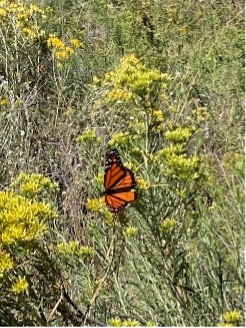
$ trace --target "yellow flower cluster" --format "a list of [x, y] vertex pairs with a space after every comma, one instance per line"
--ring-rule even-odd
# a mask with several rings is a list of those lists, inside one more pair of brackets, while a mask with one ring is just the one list
[[91, 142], [95, 141], [100, 142], [100, 138], [96, 137], [96, 135], [94, 131], [90, 129], [86, 130], [82, 133], [82, 134], [78, 136], [76, 140], [77, 142], [77, 143], [81, 144], [88, 141]]
[[25, 245], [31, 246], [31, 242], [40, 240], [48, 228], [45, 223], [46, 220], [57, 217], [57, 215], [48, 204], [29, 200], [21, 196], [9, 191], [0, 191], [0, 220], [1, 224], [0, 229], [0, 274], [7, 270], [12, 268], [13, 264], [13, 260], [6, 250], [10, 246], [15, 245], [19, 245], [22, 247]]
[[17, 195], [12, 192], [6, 192], [2, 191], [0, 194], [0, 220], [2, 223], [0, 233], [0, 243], [4, 245], [10, 245], [14, 243], [36, 240], [40, 239], [43, 235], [47, 228], [45, 223], [41, 222], [57, 216], [51, 209], [48, 204], [31, 201], [21, 196]]
[[95, 251], [94, 248], [93, 248], [89, 246], [81, 246], [79, 249], [79, 255], [88, 256], [94, 255]]
[[113, 218], [113, 214], [107, 209], [104, 197], [100, 197], [102, 198], [89, 198], [87, 199], [86, 208], [91, 211], [98, 212], [104, 216], [108, 224], [112, 224], [114, 222]]
[[187, 156], [185, 148], [189, 140], [193, 134], [196, 129], [192, 126], [190, 127], [176, 127], [175, 129], [169, 130], [165, 133], [165, 136], [169, 142], [169, 146], [165, 148], [160, 150], [157, 154], [157, 159], [164, 162], [163, 163], [166, 167], [166, 174], [174, 178], [185, 181], [185, 180], [192, 181], [197, 180], [200, 176], [199, 172], [200, 170], [201, 158], [195, 155], [193, 156]]
[[69, 40], [71, 41], [70, 42], [75, 48], [79, 48], [83, 46], [83, 43], [77, 39], [73, 38]]
[[196, 119], [201, 122], [205, 121], [210, 115], [206, 107], [198, 107], [192, 111], [193, 115], [195, 115]]
[[88, 198], [87, 201], [86, 208], [89, 210], [98, 212], [101, 211], [102, 207], [102, 206], [104, 203], [104, 202], [103, 198]]
[[[126, 320], [121, 320], [120, 318], [116, 317], [109, 319], [108, 322], [109, 326], [116, 327], [123, 327], [140, 326], [140, 323], [138, 321], [130, 319]], [[146, 327], [152, 327], [157, 326], [157, 324], [151, 321], [150, 321], [145, 324]]]
[[194, 181], [198, 179], [199, 175], [197, 172], [200, 166], [201, 161], [199, 156], [193, 156], [189, 157], [185, 154], [178, 155], [174, 154], [171, 154], [166, 157], [168, 165], [168, 170], [167, 168], [166, 173], [168, 176], [172, 176], [180, 179], [181, 180], [185, 180], [190, 179], [188, 180]]
[[163, 122], [164, 120], [163, 112], [160, 110], [154, 110], [153, 113], [153, 117], [159, 122]]
[[25, 37], [26, 42], [33, 42], [33, 40], [45, 34], [45, 31], [41, 29], [39, 23], [42, 24], [45, 22], [46, 18], [45, 11], [39, 7], [33, 4], [27, 4], [24, 2], [20, 2], [16, 3], [12, 1], [2, 0], [0, 2], [0, 26], [5, 27], [5, 30], [9, 32], [11, 31], [19, 34]]
[[132, 100], [133, 95], [132, 94], [130, 91], [128, 92], [122, 89], [118, 88], [117, 88], [110, 91], [109, 91], [107, 96], [108, 100], [115, 102], [118, 101], [125, 103], [127, 103]]
[[5, 106], [9, 103], [8, 102], [7, 98], [1, 97], [0, 98], [0, 106]]
[[189, 140], [193, 133], [194, 129], [194, 127], [177, 127], [177, 128], [173, 130], [169, 130], [165, 133], [165, 137], [171, 142], [176, 144], [177, 143], [181, 143], [186, 142]]
[[18, 276], [17, 280], [16, 281], [12, 286], [12, 291], [17, 294], [18, 294], [27, 290], [29, 285], [28, 286], [28, 282], [27, 282], [25, 277]]
[[140, 177], [138, 175], [136, 178], [137, 186], [139, 190], [147, 190], [149, 187], [148, 182]]
[[92, 247], [86, 246], [80, 246], [78, 241], [71, 241], [67, 243], [65, 242], [60, 243], [57, 245], [59, 253], [67, 257], [69, 257], [72, 255], [77, 255], [88, 256], [93, 255], [95, 251], [94, 250]]
[[2, 277], [3, 273], [13, 268], [14, 264], [12, 259], [10, 255], [11, 254], [6, 253], [2, 248], [2, 246], [0, 243], [0, 278]]
[[41, 174], [37, 174], [35, 173], [31, 174], [27, 174], [23, 172], [21, 173], [20, 173], [16, 180], [10, 185], [13, 187], [18, 188], [22, 195], [28, 198], [33, 198], [37, 196], [43, 191], [50, 193], [57, 193], [59, 189], [58, 185], [57, 183], [53, 183], [50, 179], [45, 177]]
[[96, 76], [93, 76], [93, 82], [95, 85], [100, 83], [101, 81], [101, 80], [98, 76], [94, 75]]
[[[168, 84], [171, 79], [170, 75], [162, 73], [157, 69], [148, 69], [135, 55], [131, 54], [123, 57], [118, 68], [105, 74], [104, 80], [102, 82], [102, 86], [107, 87], [107, 92], [105, 96], [105, 102], [110, 101], [116, 102], [127, 103], [131, 102], [139, 104], [139, 99], [142, 104], [147, 104], [146, 101], [148, 99], [152, 99], [154, 94], [155, 96], [161, 94], [161, 90], [166, 90]], [[154, 113], [161, 119], [163, 119], [159, 112]]]
[[161, 159], [165, 159], [166, 158], [171, 154], [176, 154], [176, 155], [184, 153], [184, 148], [183, 144], [170, 144], [169, 147], [162, 149], [157, 153], [157, 157]]
[[135, 236], [137, 234], [138, 230], [138, 228], [133, 226], [128, 226], [130, 227], [127, 227], [123, 233], [123, 234], [126, 238], [130, 238]]
[[124, 165], [124, 166], [130, 169], [135, 172], [137, 171], [138, 167], [139, 166], [135, 163], [131, 162], [126, 162], [125, 160]]
[[70, 40], [70, 45], [65, 44], [63, 41], [54, 35], [50, 35], [50, 36], [47, 40], [47, 44], [48, 46], [54, 54], [54, 55], [58, 62], [62, 63], [63, 62], [70, 58], [75, 52], [76, 49], [82, 47], [83, 44], [78, 40], [73, 38], [71, 39]]
[[129, 144], [130, 140], [134, 137], [130, 135], [129, 132], [124, 132], [126, 133], [120, 132], [114, 134], [108, 144], [113, 147], [118, 147], [122, 144], [127, 145], [125, 144]]
[[99, 172], [97, 177], [96, 178], [97, 183], [100, 185], [102, 185], [104, 181], [104, 173], [100, 172]]
[[162, 234], [165, 234], [169, 232], [174, 228], [177, 226], [177, 221], [175, 219], [171, 218], [167, 218], [161, 222], [160, 226], [160, 230]]
[[109, 326], [116, 327], [127, 327], [136, 326], [140, 326], [140, 323], [138, 321], [130, 319], [126, 320], [121, 320], [120, 318], [114, 317], [116, 318], [112, 318], [108, 320], [108, 322]]
[[241, 315], [240, 311], [227, 311], [229, 312], [225, 312], [223, 316], [225, 322], [219, 323], [218, 326], [221, 327], [229, 327], [238, 326]]

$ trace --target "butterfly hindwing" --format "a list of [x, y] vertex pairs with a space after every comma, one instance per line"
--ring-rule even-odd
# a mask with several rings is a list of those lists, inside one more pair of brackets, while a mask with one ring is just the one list
[[116, 194], [108, 195], [106, 193], [105, 198], [107, 205], [107, 206], [111, 212], [119, 214], [128, 204], [136, 200], [137, 198], [137, 194], [135, 191], [132, 191], [128, 192], [121, 192]]

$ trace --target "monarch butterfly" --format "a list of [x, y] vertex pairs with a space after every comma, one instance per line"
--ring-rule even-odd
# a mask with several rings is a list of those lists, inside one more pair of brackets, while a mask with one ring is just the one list
[[105, 167], [104, 184], [105, 192], [104, 190], [105, 200], [108, 208], [112, 213], [116, 214], [120, 214], [128, 204], [136, 200], [137, 199], [137, 195], [136, 191], [132, 190], [136, 187], [136, 181], [133, 172], [129, 169], [124, 166], [116, 149], [112, 149], [109, 153], [107, 159]]

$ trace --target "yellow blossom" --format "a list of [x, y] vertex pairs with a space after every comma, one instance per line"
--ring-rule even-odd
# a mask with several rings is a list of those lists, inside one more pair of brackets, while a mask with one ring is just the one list
[[130, 101], [132, 99], [132, 95], [131, 92], [128, 92], [122, 89], [118, 88], [108, 92], [107, 98], [111, 101], [121, 101], [126, 103]]
[[190, 27], [187, 25], [183, 26], [179, 29], [181, 35], [184, 36], [188, 36], [190, 33]]
[[54, 37], [50, 37], [49, 39], [48, 37], [47, 43], [48, 47], [60, 48], [64, 48], [65, 45], [64, 42], [59, 39], [60, 38]]
[[129, 142], [132, 138], [132, 137], [129, 132], [117, 132], [119, 133], [115, 133], [112, 137], [108, 144], [111, 146], [116, 147], [120, 146], [118, 145], [129, 143]]
[[95, 251], [94, 248], [87, 246], [81, 246], [79, 249], [79, 255], [88, 256], [94, 255]]
[[146, 324], [147, 327], [153, 327], [157, 326], [157, 324], [151, 321], [148, 321]]
[[5, 9], [1, 8], [0, 9], [0, 16], [6, 16], [7, 15], [7, 11]]
[[222, 322], [224, 323], [220, 323], [219, 322], [218, 327], [233, 327], [234, 325], [230, 323], [226, 323]]
[[138, 176], [137, 175], [136, 180], [138, 188], [138, 189], [143, 190], [147, 190], [149, 187], [148, 182], [140, 177]]
[[0, 96], [0, 106], [6, 106], [8, 103], [7, 98], [1, 98]]
[[135, 172], [137, 169], [138, 165], [136, 163], [130, 162], [124, 162], [124, 166], [125, 166]]
[[145, 99], [152, 98], [152, 93], [161, 94], [162, 89], [168, 87], [168, 83], [171, 78], [169, 74], [162, 73], [157, 69], [148, 69], [135, 55], [131, 54], [123, 57], [118, 68], [105, 74], [104, 80], [102, 81], [102, 85], [108, 87], [104, 97], [105, 104], [107, 100], [116, 102], [117, 103], [130, 103], [137, 104], [139, 109], [139, 104], [144, 103], [145, 110], [150, 109], [152, 104]]
[[41, 174], [36, 173], [28, 174], [21, 172], [14, 182], [11, 185], [12, 187], [19, 188], [20, 192], [25, 196], [29, 198], [35, 197], [43, 191], [50, 193], [57, 193], [59, 189], [58, 185], [57, 183], [53, 183], [50, 179], [45, 177]]
[[68, 46], [67, 46], [63, 49], [70, 55], [74, 53], [74, 49]]
[[61, 51], [56, 51], [55, 54], [55, 56], [57, 60], [65, 60], [69, 58], [69, 53], [68, 53], [64, 50], [59, 50]]
[[99, 171], [97, 178], [96, 176], [96, 180], [100, 186], [101, 185], [102, 185], [104, 181], [104, 173], [100, 172]]
[[160, 110], [155, 110], [153, 111], [153, 115], [157, 120], [159, 122], [163, 122], [164, 121], [164, 117], [162, 111]]
[[196, 115], [197, 120], [201, 122], [207, 119], [210, 115], [206, 107], [198, 107], [191, 112], [195, 115]]
[[158, 159], [162, 159], [161, 160], [169, 157], [173, 155], [173, 154], [177, 154], [178, 155], [184, 153], [184, 148], [183, 144], [170, 144], [170, 146], [165, 148], [158, 151], [157, 155]]
[[23, 29], [22, 27], [22, 32], [28, 36], [28, 37], [33, 38], [36, 36], [36, 31], [29, 27], [24, 27]]
[[193, 131], [194, 131], [194, 127], [177, 127], [177, 128], [173, 130], [169, 130], [165, 133], [165, 137], [170, 141], [176, 143], [180, 143], [188, 141], [192, 135]]
[[57, 247], [60, 253], [67, 257], [68, 257], [72, 255], [79, 255], [86, 256], [93, 255], [95, 251], [94, 250], [92, 247], [86, 246], [80, 246], [78, 241], [71, 241], [69, 242], [63, 242], [58, 244]]
[[0, 244], [0, 279], [4, 272], [9, 270], [12, 269], [14, 264], [12, 259], [10, 255], [11, 254], [6, 253], [2, 250], [2, 246]]
[[44, 10], [43, 10], [39, 7], [34, 4], [30, 4], [29, 11], [31, 15], [35, 12], [44, 14]]
[[26, 21], [27, 23], [28, 19], [28, 13], [27, 12], [23, 12], [17, 15], [17, 18], [19, 21], [20, 24], [20, 21]]
[[108, 320], [108, 325], [114, 327], [120, 327], [122, 326], [122, 322], [119, 318], [115, 317], [116, 318], [112, 318]]
[[79, 242], [77, 241], [71, 241], [67, 243], [65, 242], [64, 242], [57, 244], [58, 251], [63, 254], [70, 255], [74, 254], [78, 251], [79, 247]]
[[46, 225], [44, 221], [56, 217], [57, 215], [51, 208], [48, 204], [32, 201], [8, 191], [0, 191], [0, 222], [4, 223], [3, 227], [0, 231], [0, 242], [4, 245], [19, 244], [17, 243], [23, 244], [24, 242], [28, 242], [40, 239], [43, 235], [47, 229]]
[[104, 199], [100, 198], [94, 198], [92, 199], [88, 198], [87, 200], [86, 207], [88, 210], [95, 211], [97, 212], [101, 210], [104, 203]]
[[94, 130], [90, 129], [86, 130], [82, 133], [82, 134], [77, 137], [76, 141], [81, 144], [82, 143], [86, 141], [96, 141], [94, 140], [100, 141], [100, 139], [98, 138], [96, 138], [96, 134], [95, 134]]
[[131, 227], [127, 227], [123, 233], [126, 238], [128, 238], [132, 237], [136, 235], [138, 231], [138, 228], [133, 226], [129, 226]]
[[17, 280], [12, 286], [12, 291], [17, 294], [18, 294], [27, 290], [29, 285], [28, 286], [28, 282], [27, 282], [25, 277], [18, 276]]
[[121, 63], [127, 65], [134, 65], [132, 66], [136, 65], [140, 63], [140, 61], [134, 54], [130, 54], [130, 55], [125, 56], [121, 59]]
[[125, 320], [122, 322], [122, 326], [130, 327], [133, 326], [140, 326], [140, 324], [137, 320], [127, 319], [129, 320]]
[[229, 312], [225, 312], [223, 316], [224, 316], [224, 320], [228, 323], [230, 323], [234, 324], [239, 320], [241, 315], [240, 311], [227, 311]]
[[23, 34], [21, 35], [25, 38], [25, 42], [33, 42], [34, 39], [44, 34], [41, 29], [40, 31], [39, 20], [45, 21], [44, 12], [45, 11], [35, 5], [30, 4], [22, 4], [10, 2], [10, 3], [1, 1], [0, 5], [3, 7], [0, 10], [0, 14], [3, 22], [8, 20], [9, 32], [14, 24], [14, 33]]
[[97, 84], [98, 83], [102, 80], [97, 76], [93, 76], [93, 83]]
[[104, 210], [105, 208], [103, 215], [104, 213], [105, 220], [106, 222], [109, 226], [115, 223], [115, 219], [112, 212], [109, 211], [106, 206], [106, 204], [104, 201]]
[[28, 195], [29, 194], [35, 194], [39, 192], [40, 191], [40, 187], [38, 183], [33, 181], [28, 181], [30, 182], [23, 183], [20, 187], [20, 191], [24, 194]]
[[175, 219], [171, 218], [167, 218], [163, 220], [160, 225], [160, 229], [161, 233], [165, 234], [169, 232], [175, 227], [177, 226], [177, 221]]
[[116, 317], [109, 319], [108, 322], [109, 326], [116, 327], [127, 327], [136, 326], [140, 326], [140, 323], [137, 321], [132, 319], [128, 319], [123, 321], [120, 319]]
[[189, 177], [189, 180], [195, 181], [199, 176], [198, 172], [197, 172], [199, 168], [201, 160], [199, 156], [193, 156], [189, 158], [188, 158], [186, 154], [182, 154], [178, 155], [174, 153], [175, 154], [170, 154], [166, 157], [167, 161], [168, 167], [166, 170], [166, 175], [171, 176], [181, 179], [179, 180], [185, 180]]
[[77, 39], [73, 38], [70, 40], [70, 43], [76, 48], [82, 47], [83, 45], [84, 44]]
[[167, 94], [163, 93], [160, 94], [160, 99], [164, 101], [165, 101], [169, 100], [169, 96]]

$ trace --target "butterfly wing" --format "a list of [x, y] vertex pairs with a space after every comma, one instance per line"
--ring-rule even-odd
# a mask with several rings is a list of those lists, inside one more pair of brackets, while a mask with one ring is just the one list
[[130, 203], [137, 199], [137, 193], [131, 190], [137, 186], [133, 172], [129, 169], [124, 167], [117, 150], [114, 149], [110, 151], [106, 164], [105, 171], [104, 185], [105, 187], [105, 199], [107, 206], [112, 213], [118, 214]]
[[112, 149], [114, 150], [111, 150], [108, 156], [105, 167], [104, 186], [106, 191], [112, 188], [125, 176], [126, 172], [126, 171], [120, 158], [118, 151], [116, 149]]
[[128, 192], [123, 192], [116, 194], [111, 194], [113, 195], [107, 194], [105, 196], [105, 200], [107, 204], [108, 209], [113, 213], [118, 214], [120, 214], [128, 204], [136, 200], [137, 199], [137, 195], [135, 191], [132, 191]]

